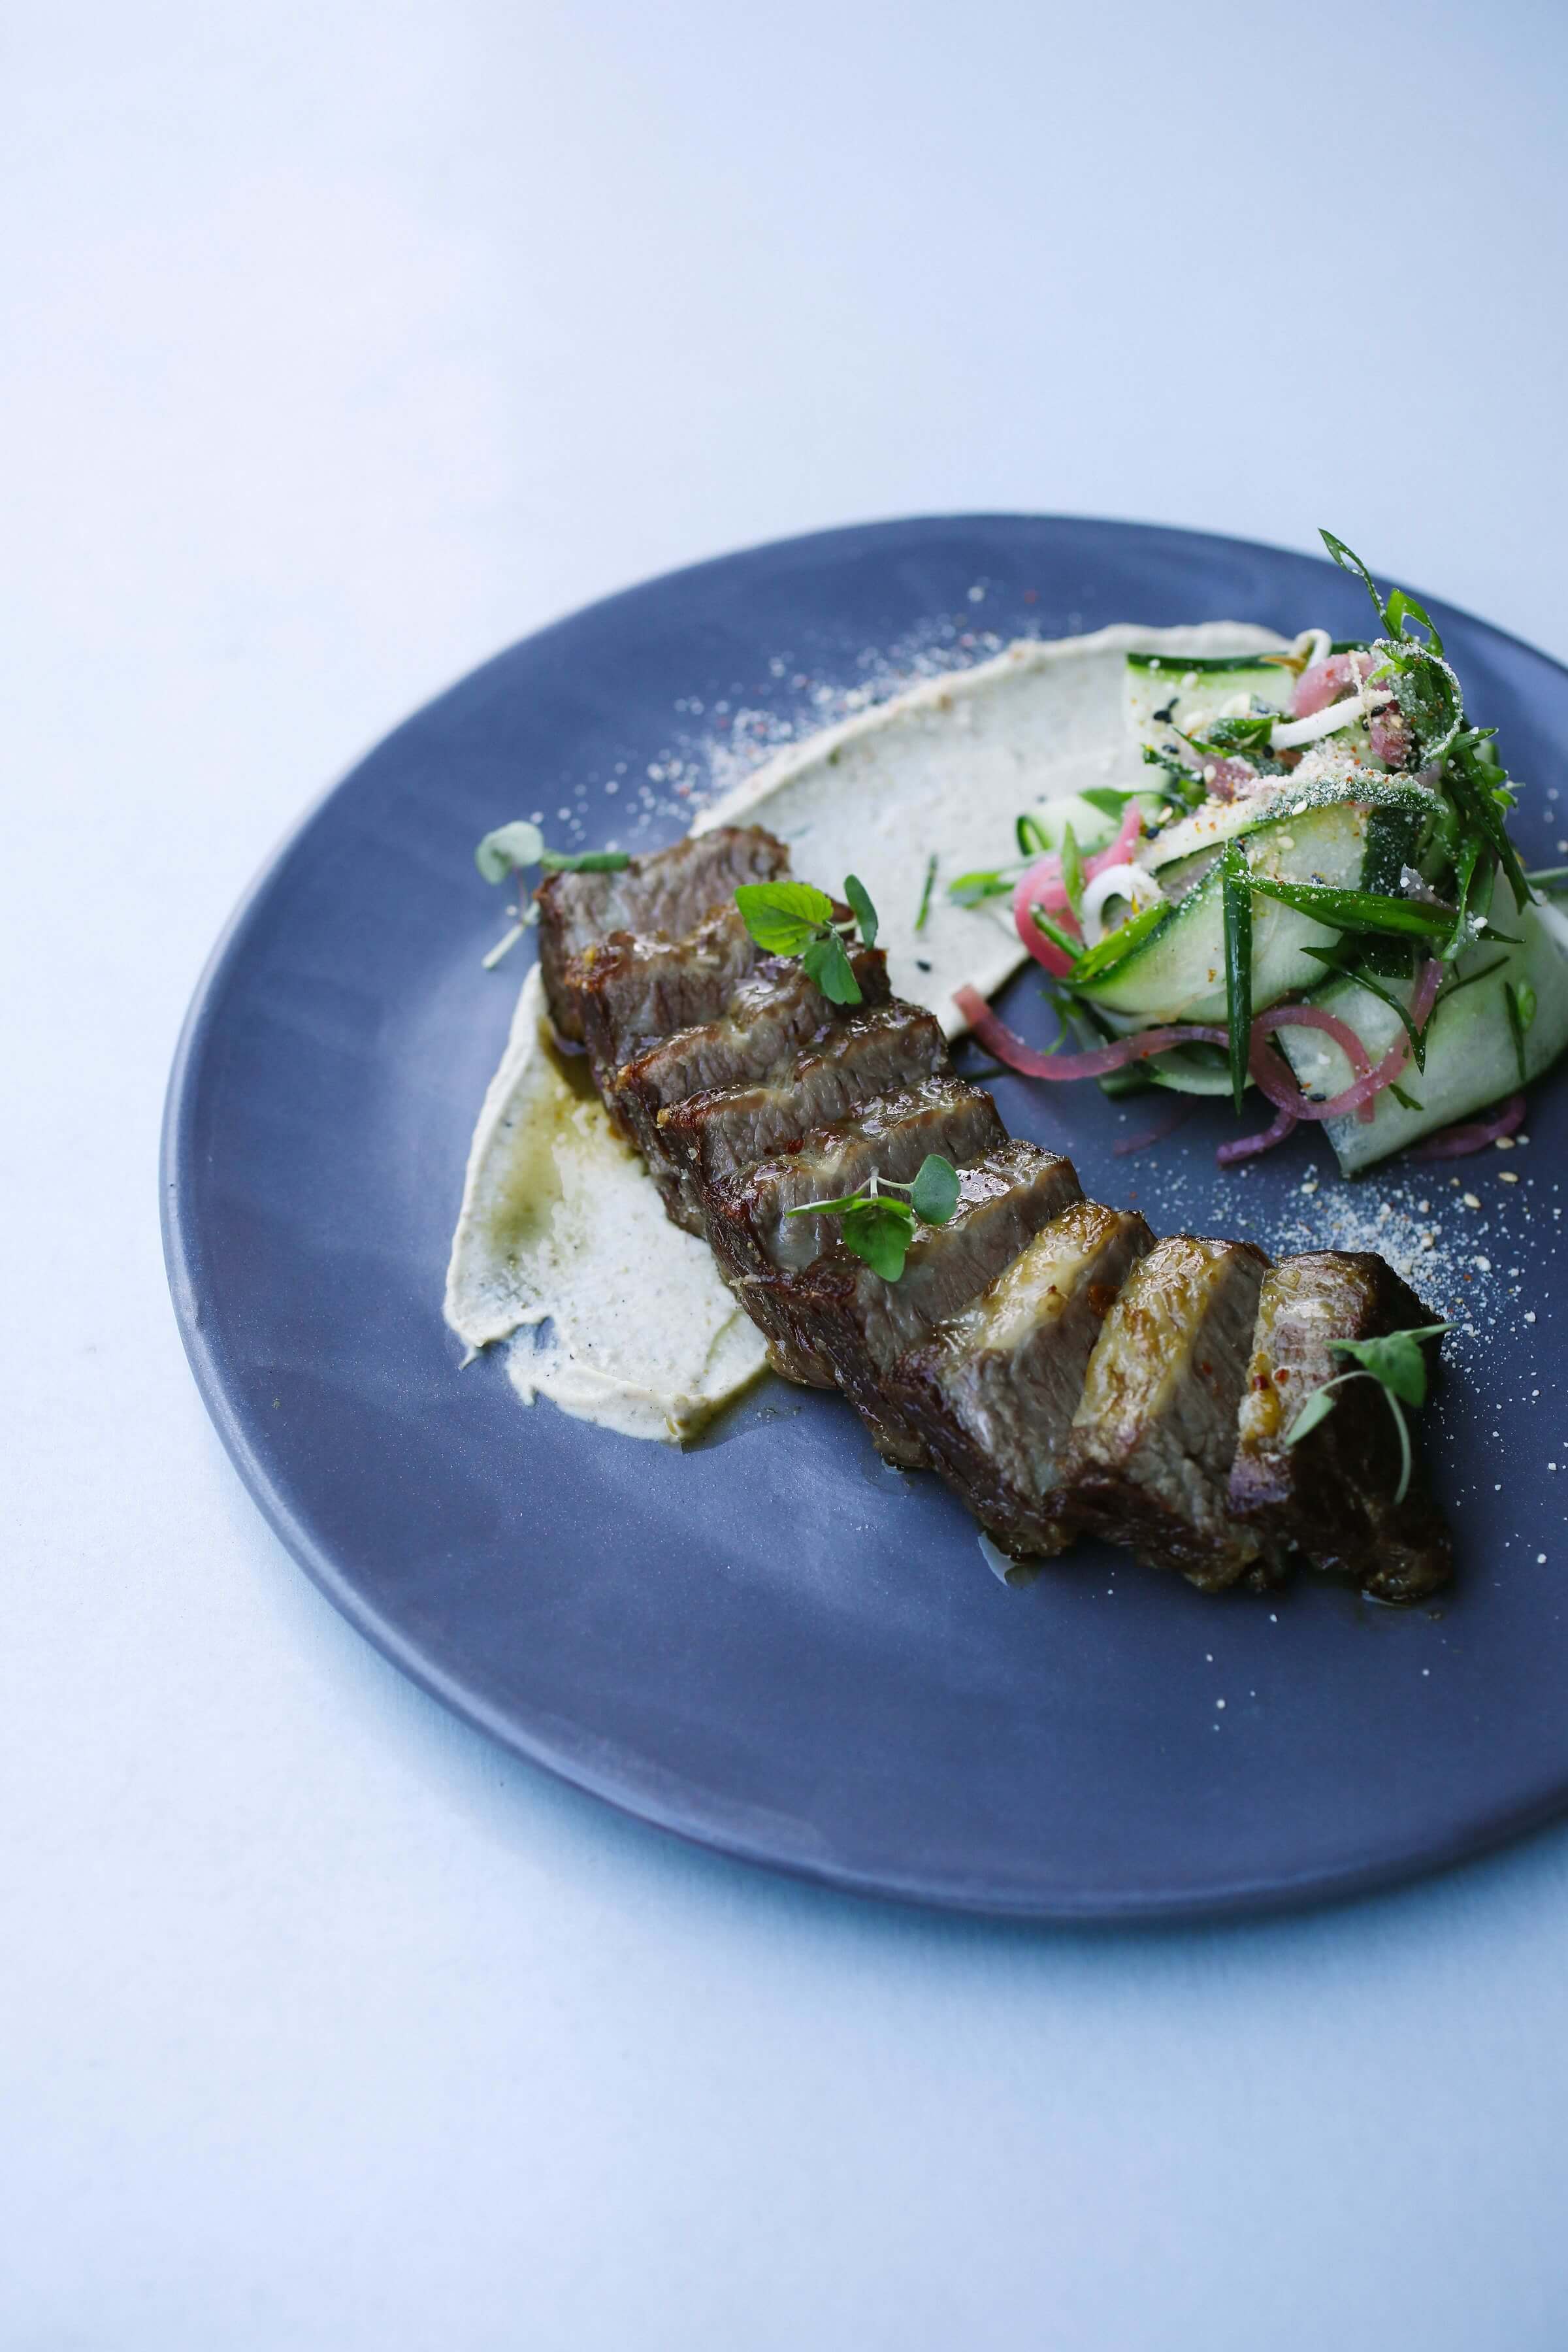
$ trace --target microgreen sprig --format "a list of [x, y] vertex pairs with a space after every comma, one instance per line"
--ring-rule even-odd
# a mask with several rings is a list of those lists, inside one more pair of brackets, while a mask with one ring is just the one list
[[547, 850], [539, 826], [531, 821], [518, 820], [491, 830], [476, 845], [475, 862], [483, 879], [498, 886], [514, 874], [520, 877], [516, 918], [511, 927], [482, 960], [483, 969], [493, 970], [537, 919], [535, 908], [524, 909], [521, 877], [534, 866], [546, 872], [619, 871], [630, 864], [628, 853], [611, 851], [564, 853]]
[[1298, 1444], [1325, 1420], [1341, 1401], [1333, 1392], [1353, 1380], [1368, 1376], [1381, 1387], [1394, 1417], [1401, 1450], [1401, 1474], [1393, 1500], [1397, 1504], [1405, 1501], [1413, 1474], [1413, 1450], [1404, 1406], [1418, 1408], [1426, 1401], [1427, 1365], [1421, 1342], [1437, 1338], [1455, 1327], [1449, 1322], [1400, 1330], [1363, 1341], [1331, 1341], [1332, 1352], [1352, 1359], [1352, 1368], [1320, 1387], [1295, 1419], [1284, 1440], [1287, 1447]]
[[847, 1006], [860, 1003], [864, 999], [844, 941], [857, 929], [866, 947], [875, 946], [879, 927], [878, 914], [863, 885], [852, 875], [846, 877], [843, 895], [853, 914], [849, 923], [840, 920], [829, 895], [807, 883], [787, 880], [738, 886], [734, 898], [750, 936], [766, 953], [799, 958], [805, 973], [832, 1003]]
[[[837, 1198], [805, 1203], [785, 1213], [791, 1216], [815, 1214], [837, 1217], [846, 1246], [886, 1281], [899, 1281], [918, 1224], [941, 1227], [950, 1222], [959, 1202], [960, 1183], [956, 1168], [942, 1155], [928, 1154], [910, 1185], [872, 1175], [864, 1190]], [[907, 1199], [889, 1198], [889, 1193], [906, 1193]]]

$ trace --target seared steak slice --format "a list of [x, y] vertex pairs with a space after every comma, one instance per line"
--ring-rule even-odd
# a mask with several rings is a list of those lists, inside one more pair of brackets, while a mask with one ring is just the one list
[[1269, 1261], [1253, 1244], [1179, 1235], [1161, 1242], [1136, 1265], [1102, 1327], [1091, 1355], [1063, 1462], [1062, 1506], [1089, 1528], [1131, 1548], [1149, 1566], [1174, 1566], [1203, 1590], [1219, 1590], [1245, 1574], [1266, 1552], [1264, 1538], [1227, 1516], [1227, 1490], [1258, 1297]]
[[920, 1433], [938, 1467], [1002, 1549], [1019, 1558], [1058, 1553], [1072, 1540], [1075, 1527], [1061, 1507], [1061, 1456], [1101, 1324], [1132, 1267], [1155, 1244], [1142, 1217], [1081, 1200], [1053, 1219], [981, 1294], [903, 1357], [889, 1378], [888, 1391], [907, 1423]]
[[875, 1172], [892, 1181], [910, 1182], [928, 1153], [936, 1152], [959, 1165], [1006, 1142], [1005, 1130], [990, 1096], [953, 1076], [940, 1076], [863, 1104], [852, 1117], [821, 1128], [795, 1148], [702, 1189], [705, 1228], [721, 1269], [770, 1342], [770, 1360], [784, 1377], [824, 1388], [836, 1386], [834, 1367], [809, 1340], [802, 1342], [778, 1310], [766, 1279], [775, 1269], [803, 1269], [838, 1240], [837, 1219], [788, 1213], [808, 1202], [853, 1193]]
[[693, 1186], [732, 1175], [795, 1142], [813, 1129], [846, 1117], [861, 1102], [921, 1080], [950, 1073], [949, 1055], [940, 1024], [931, 1013], [900, 1001], [868, 1010], [855, 1011], [812, 1040], [805, 1049], [753, 1083], [702, 1091], [658, 1115], [663, 1144]]
[[540, 919], [539, 957], [549, 1012], [560, 1034], [578, 1042], [582, 1036], [580, 1006], [565, 982], [570, 961], [614, 932], [679, 939], [732, 899], [737, 885], [771, 879], [788, 871], [789, 854], [785, 846], [760, 827], [724, 827], [632, 859], [626, 867], [614, 872], [569, 872], [549, 875], [535, 892]]
[[756, 967], [760, 954], [736, 908], [731, 904], [678, 940], [616, 931], [574, 958], [563, 977], [563, 998], [575, 1011], [577, 1033], [586, 1044], [596, 1083], [608, 1100], [616, 1070], [648, 1046], [679, 1029], [717, 1020], [740, 982]]
[[1444, 1584], [1452, 1573], [1451, 1538], [1418, 1461], [1403, 1503], [1394, 1503], [1403, 1464], [1398, 1436], [1388, 1404], [1360, 1381], [1337, 1391], [1337, 1409], [1292, 1448], [1284, 1440], [1303, 1406], [1324, 1383], [1352, 1369], [1351, 1360], [1331, 1354], [1332, 1341], [1365, 1339], [1430, 1324], [1436, 1318], [1381, 1257], [1373, 1254], [1321, 1252], [1287, 1258], [1270, 1271], [1262, 1285], [1245, 1393], [1239, 1410], [1239, 1444], [1229, 1484], [1230, 1510], [1272, 1542], [1296, 1547], [1318, 1569], [1347, 1570], [1381, 1601], [1411, 1601]]
[[703, 1198], [709, 1234], [717, 1253], [737, 1276], [808, 1265], [837, 1239], [837, 1219], [789, 1214], [812, 1201], [847, 1196], [864, 1186], [873, 1172], [893, 1182], [910, 1182], [927, 1154], [938, 1152], [957, 1166], [1006, 1142], [1006, 1132], [990, 1096], [954, 1076], [943, 1075], [864, 1103], [851, 1115], [808, 1134], [797, 1144], [708, 1188]]
[[961, 1171], [959, 1205], [947, 1226], [917, 1228], [900, 1280], [888, 1282], [838, 1242], [805, 1270], [773, 1273], [759, 1286], [792, 1342], [831, 1363], [841, 1389], [857, 1407], [882, 1454], [907, 1466], [922, 1466], [931, 1459], [921, 1431], [906, 1417], [886, 1379], [901, 1356], [984, 1289], [1043, 1226], [1081, 1195], [1072, 1163], [1032, 1143], [1006, 1141]]
[[[721, 1089], [760, 1079], [809, 1042], [827, 1038], [855, 1009], [830, 1004], [795, 960], [769, 957], [740, 983], [720, 1017], [677, 1031], [620, 1067], [605, 1088], [605, 1100], [616, 1122], [634, 1138], [642, 1150], [673, 1220], [698, 1233], [702, 1230], [701, 1208], [688, 1188], [683, 1198], [679, 1171], [658, 1127], [660, 1112], [703, 1090]], [[858, 947], [849, 952], [865, 1008], [885, 1002], [889, 991], [883, 951]]]

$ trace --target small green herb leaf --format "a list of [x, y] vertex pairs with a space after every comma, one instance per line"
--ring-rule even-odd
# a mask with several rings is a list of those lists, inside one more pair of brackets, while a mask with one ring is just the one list
[[875, 947], [879, 921], [876, 910], [864, 887], [855, 875], [846, 877], [844, 887], [845, 898], [854, 913], [862, 940], [868, 948]]
[[1332, 1341], [1333, 1351], [1350, 1359], [1403, 1402], [1417, 1408], [1425, 1402], [1427, 1387], [1427, 1365], [1420, 1342], [1441, 1335], [1454, 1327], [1447, 1322], [1395, 1332], [1363, 1341]]
[[[875, 1204], [881, 1196], [878, 1193], [861, 1190], [848, 1195], [803, 1203], [785, 1212], [785, 1216], [798, 1216], [810, 1214], [838, 1215]], [[887, 1204], [901, 1215], [910, 1216], [914, 1213], [900, 1202], [891, 1202]]]
[[544, 854], [542, 835], [538, 826], [528, 821], [515, 821], [492, 830], [483, 837], [475, 849], [475, 862], [484, 880], [495, 885], [503, 881], [513, 872], [540, 863]]
[[956, 1210], [960, 1194], [960, 1181], [955, 1167], [942, 1155], [931, 1154], [922, 1161], [910, 1191], [910, 1203], [918, 1218], [925, 1224], [939, 1226], [948, 1224]]
[[831, 1003], [842, 1005], [859, 1004], [864, 999], [841, 937], [831, 929], [825, 934], [811, 938], [800, 952], [802, 965], [807, 976]]
[[1331, 1384], [1326, 1384], [1314, 1393], [1293, 1421], [1284, 1439], [1287, 1447], [1294, 1446], [1306, 1437], [1330, 1415], [1338, 1402], [1337, 1397], [1331, 1392]]
[[749, 934], [766, 952], [799, 956], [816, 933], [832, 920], [833, 903], [825, 892], [801, 881], [784, 880], [738, 886], [734, 897]]
[[901, 1204], [879, 1200], [846, 1211], [840, 1224], [845, 1245], [884, 1280], [896, 1283], [901, 1276], [913, 1232], [912, 1218]]

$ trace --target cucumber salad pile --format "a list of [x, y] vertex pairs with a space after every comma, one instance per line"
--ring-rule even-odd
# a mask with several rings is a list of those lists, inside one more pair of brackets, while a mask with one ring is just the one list
[[1285, 652], [1215, 660], [1129, 654], [1123, 708], [1149, 772], [1145, 788], [1068, 795], [1017, 821], [1021, 866], [961, 877], [951, 888], [965, 903], [1008, 891], [1021, 940], [1045, 971], [1063, 1024], [1056, 1051], [1029, 1049], [968, 989], [958, 999], [979, 1043], [1010, 1066], [1046, 1078], [1095, 1077], [1112, 1093], [1145, 1085], [1242, 1099], [1255, 1086], [1274, 1113], [1267, 1128], [1220, 1148], [1222, 1164], [1272, 1148], [1304, 1119], [1321, 1123], [1347, 1175], [1418, 1143], [1426, 1157], [1458, 1156], [1510, 1132], [1523, 1117], [1522, 1088], [1568, 1045], [1568, 917], [1549, 894], [1565, 872], [1526, 873], [1507, 828], [1515, 793], [1489, 729], [1470, 725], [1438, 632], [1421, 605], [1398, 590], [1384, 600], [1359, 557], [1325, 531], [1330, 554], [1366, 583], [1382, 631], [1366, 642], [1334, 641], [1310, 628]]

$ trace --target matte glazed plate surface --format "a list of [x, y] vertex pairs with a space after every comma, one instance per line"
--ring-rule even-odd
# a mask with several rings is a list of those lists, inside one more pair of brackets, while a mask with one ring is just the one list
[[[579, 811], [587, 841], [651, 845], [679, 832], [670, 753], [746, 710], [812, 724], [831, 693], [864, 683], [867, 654], [918, 643], [963, 661], [1013, 635], [1227, 617], [1364, 635], [1369, 612], [1349, 579], [1307, 558], [1200, 535], [1086, 521], [982, 516], [863, 527], [763, 548], [654, 582], [552, 627], [491, 662], [395, 731], [305, 822], [238, 914], [198, 992], [172, 1081], [163, 1181], [174, 1302], [203, 1395], [244, 1478], [283, 1541], [347, 1616], [427, 1689], [519, 1751], [642, 1818], [730, 1853], [852, 1889], [998, 1914], [1103, 1919], [1243, 1909], [1372, 1885], [1475, 1852], [1546, 1816], [1568, 1799], [1568, 1638], [1560, 1595], [1568, 1446], [1560, 1378], [1556, 1190], [1568, 1102], [1563, 1076], [1537, 1088], [1527, 1149], [1458, 1166], [1473, 1213], [1440, 1167], [1395, 1178], [1400, 1220], [1427, 1198], [1451, 1284], [1470, 1263], [1474, 1325], [1427, 1428], [1463, 1568], [1440, 1612], [1389, 1613], [1302, 1578], [1279, 1600], [1211, 1599], [1089, 1547], [1017, 1593], [987, 1574], [970, 1518], [933, 1481], [885, 1471], [845, 1406], [769, 1381], [685, 1455], [516, 1403], [498, 1357], [463, 1370], [440, 1314], [443, 1273], [472, 1122], [502, 1045], [522, 961], [482, 972], [500, 900], [476, 879], [471, 845], [492, 824], [537, 807]], [[1010, 1128], [1072, 1151], [1088, 1192], [1142, 1206], [1152, 1221], [1312, 1246], [1326, 1210], [1373, 1216], [1380, 1191], [1337, 1187], [1323, 1144], [1300, 1139], [1243, 1179], [1213, 1167], [1229, 1113], [1207, 1103], [1154, 1151], [1118, 1158], [1112, 1146], [1180, 1106], [1005, 1080], [995, 1090]], [[1546, 800], [1568, 746], [1568, 673], [1521, 644], [1434, 603], [1477, 716], [1500, 724], [1510, 769], [1532, 783], [1517, 824], [1531, 863], [1548, 862], [1562, 822]], [[1016, 1026], [1042, 1037], [1045, 1012], [1027, 975], [1003, 1000]]]

